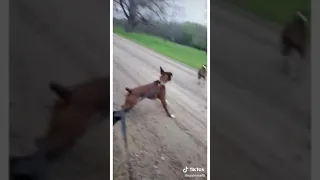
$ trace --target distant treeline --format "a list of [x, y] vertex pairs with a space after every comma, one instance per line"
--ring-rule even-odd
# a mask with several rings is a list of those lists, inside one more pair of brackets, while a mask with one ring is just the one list
[[[204, 26], [199, 24], [188, 22], [184, 23], [180, 23], [172, 22], [170, 23], [166, 22], [154, 21], [148, 23], [148, 25], [143, 24], [139, 24], [139, 25], [135, 27], [134, 31], [144, 33], [155, 36], [163, 38], [165, 40], [171, 41], [179, 44], [189, 46], [203, 51], [207, 51], [207, 28]], [[126, 19], [118, 19], [114, 18], [114, 27], [124, 27], [128, 24]]]

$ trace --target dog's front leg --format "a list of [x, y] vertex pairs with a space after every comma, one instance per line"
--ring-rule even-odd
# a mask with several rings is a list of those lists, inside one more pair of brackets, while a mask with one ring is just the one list
[[167, 100], [164, 98], [159, 98], [165, 111], [167, 115], [168, 116], [172, 118], [176, 117], [175, 116], [169, 112], [167, 105]]
[[159, 101], [160, 100], [165, 111], [167, 115], [168, 116], [172, 118], [176, 117], [168, 111], [166, 96], [165, 89], [162, 89], [162, 92], [161, 90], [158, 96]]

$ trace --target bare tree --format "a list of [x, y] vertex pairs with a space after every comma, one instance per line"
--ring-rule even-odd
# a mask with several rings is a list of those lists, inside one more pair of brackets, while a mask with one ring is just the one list
[[131, 31], [140, 23], [142, 23], [146, 25], [150, 25], [150, 20], [153, 19], [151, 20], [158, 19], [156, 20], [166, 21], [166, 18], [169, 18], [175, 15], [176, 12], [178, 12], [178, 6], [176, 6], [174, 2], [178, 0], [114, 0], [114, 6], [120, 7], [118, 8], [113, 8], [116, 9], [122, 9], [123, 13], [127, 19], [127, 24], [126, 29], [127, 31]]

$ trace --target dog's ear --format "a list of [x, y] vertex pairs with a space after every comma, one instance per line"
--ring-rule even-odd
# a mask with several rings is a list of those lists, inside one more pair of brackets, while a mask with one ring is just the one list
[[160, 67], [160, 74], [162, 75], [164, 72], [165, 71], [161, 68], [163, 67]]
[[71, 95], [71, 91], [67, 88], [59, 84], [52, 81], [52, 82], [49, 83], [49, 88], [54, 92], [62, 99], [66, 102], [68, 103], [70, 99]]

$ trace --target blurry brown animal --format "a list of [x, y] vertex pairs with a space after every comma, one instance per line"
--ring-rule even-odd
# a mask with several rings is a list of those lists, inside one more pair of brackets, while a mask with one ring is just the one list
[[281, 68], [281, 72], [284, 73], [288, 74], [290, 70], [289, 67], [289, 62], [288, 57], [292, 52], [294, 50], [298, 52], [300, 56], [301, 59], [305, 59], [305, 54], [306, 50], [309, 40], [309, 27], [307, 18], [306, 18], [304, 13], [297, 11], [290, 22], [287, 23], [281, 33], [281, 52], [282, 56], [286, 57], [286, 58]]
[[206, 80], [207, 73], [207, 69], [206, 65], [202, 65], [202, 66], [198, 71], [198, 83], [201, 84], [201, 78], [204, 80]]
[[291, 51], [294, 50], [298, 51], [298, 54], [299, 52], [301, 58], [304, 58], [305, 53], [305, 49], [307, 45], [309, 32], [308, 24], [308, 20], [307, 19], [303, 13], [299, 11], [297, 11], [294, 16], [292, 20], [286, 24], [281, 34], [281, 44], [282, 42], [281, 55], [286, 56], [290, 55]]
[[109, 85], [110, 81], [109, 77], [100, 77], [98, 78], [94, 78], [82, 83], [69, 87], [65, 87], [57, 83], [53, 82], [50, 83], [50, 89], [56, 93], [60, 97], [54, 103], [52, 114], [48, 130], [44, 138], [40, 140], [37, 140], [37, 144], [43, 151], [47, 152], [48, 157], [54, 157], [58, 156], [63, 152], [73, 146], [78, 139], [84, 135], [90, 124], [90, 119], [94, 114], [99, 113], [103, 115], [109, 115], [110, 92]]
[[109, 77], [100, 77], [98, 78], [94, 78], [82, 83], [80, 83], [70, 87], [65, 87], [52, 81], [49, 85], [51, 90], [55, 92], [58, 95], [59, 99], [54, 101], [54, 104], [50, 121], [47, 131], [44, 138], [36, 140], [36, 145], [38, 146], [38, 150], [34, 153], [28, 156], [14, 157], [10, 157], [10, 179], [44, 179], [50, 163], [51, 162], [56, 160], [75, 144], [78, 139], [82, 137], [90, 126], [90, 119], [94, 114], [98, 113], [102, 114], [102, 118], [108, 118], [110, 114], [109, 106], [110, 96], [110, 81]]
[[170, 81], [171, 81], [173, 74], [170, 72], [165, 72], [160, 66], [160, 79], [151, 83], [133, 88], [125, 88], [128, 93], [126, 96], [124, 104], [121, 106], [122, 110], [127, 111], [134, 107], [139, 101], [140, 98], [144, 98], [144, 97], [152, 100], [156, 99], [160, 100], [164, 109], [168, 117], [173, 117], [175, 116], [168, 111], [168, 110], [166, 98], [166, 93], [165, 84]]

